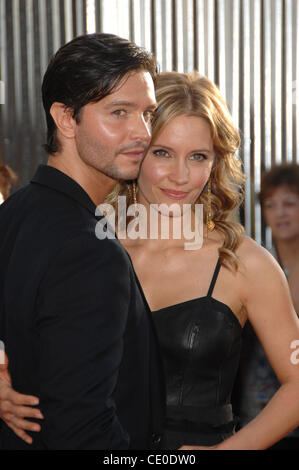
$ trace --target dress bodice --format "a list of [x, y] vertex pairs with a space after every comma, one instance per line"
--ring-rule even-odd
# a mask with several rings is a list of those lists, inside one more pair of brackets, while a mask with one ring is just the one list
[[187, 301], [152, 312], [160, 344], [163, 360], [166, 384], [167, 402], [167, 426], [179, 429], [183, 428], [199, 432], [207, 433], [233, 421], [232, 412], [230, 402], [232, 390], [238, 367], [241, 345], [242, 328], [237, 318], [228, 306], [212, 297], [213, 289], [221, 266], [218, 260], [207, 296]]

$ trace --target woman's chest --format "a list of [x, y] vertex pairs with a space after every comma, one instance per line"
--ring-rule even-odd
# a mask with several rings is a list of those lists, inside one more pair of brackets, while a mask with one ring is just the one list
[[[156, 311], [169, 306], [175, 305], [195, 299], [205, 297], [208, 293], [211, 287], [212, 280], [215, 275], [215, 270], [218, 259], [218, 256], [209, 256], [209, 253], [195, 256], [195, 254], [180, 253], [180, 250], [164, 253], [140, 253], [131, 250], [131, 255], [135, 270], [138, 277], [151, 310]], [[215, 278], [215, 285], [211, 295], [229, 306], [230, 309], [238, 315], [241, 310], [242, 305], [236, 284], [236, 280], [232, 278], [232, 274], [227, 269], [223, 268]]]

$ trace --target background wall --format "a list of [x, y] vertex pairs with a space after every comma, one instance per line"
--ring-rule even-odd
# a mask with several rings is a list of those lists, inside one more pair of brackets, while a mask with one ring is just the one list
[[261, 174], [275, 162], [288, 161], [299, 161], [299, 91], [295, 84], [299, 82], [299, 0], [0, 0], [1, 87], [4, 91], [0, 108], [1, 117], [0, 148], [4, 161], [18, 172], [20, 186], [28, 182], [38, 164], [47, 160], [41, 146], [45, 139], [45, 126], [40, 96], [40, 84], [49, 59], [60, 46], [75, 36], [87, 32], [101, 31], [114, 33], [132, 40], [152, 51], [156, 56], [161, 70], [191, 71], [196, 69], [216, 82], [230, 107], [235, 123], [239, 127], [242, 137], [241, 155], [247, 176], [246, 198], [244, 210], [244, 221], [247, 233], [266, 245], [270, 244], [270, 234], [264, 230], [256, 195], [259, 191]]

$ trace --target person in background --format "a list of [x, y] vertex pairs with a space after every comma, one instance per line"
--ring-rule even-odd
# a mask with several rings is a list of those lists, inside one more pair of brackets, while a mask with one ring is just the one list
[[[270, 251], [280, 265], [288, 281], [292, 299], [297, 314], [299, 317], [299, 165], [295, 163], [285, 163], [273, 167], [262, 176], [261, 191], [259, 197], [263, 215], [266, 223], [271, 229], [273, 242]], [[241, 428], [249, 422], [264, 408], [279, 387], [279, 382], [267, 358], [261, 345], [250, 324], [248, 322], [244, 330], [243, 347], [241, 358], [238, 382], [235, 393]], [[272, 448], [280, 449], [299, 448], [299, 429], [296, 429]]]
[[293, 164], [285, 164], [273, 167], [270, 171], [265, 174], [262, 180], [260, 200], [264, 217], [267, 224], [271, 229], [273, 238], [272, 254], [277, 259], [285, 274], [288, 280], [294, 306], [299, 317], [299, 165], [295, 163]]
[[6, 198], [10, 195], [12, 187], [15, 183], [17, 180], [17, 176], [15, 172], [7, 165], [3, 164], [0, 163], [0, 204], [2, 204]]

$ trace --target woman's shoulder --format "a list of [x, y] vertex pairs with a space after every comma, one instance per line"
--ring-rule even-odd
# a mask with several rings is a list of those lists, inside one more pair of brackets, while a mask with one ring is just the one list
[[254, 240], [250, 237], [244, 234], [241, 238], [239, 246], [237, 250], [238, 254], [242, 256], [246, 256], [250, 255], [259, 256], [269, 252], [268, 251]]
[[247, 274], [251, 274], [259, 276], [269, 275], [269, 272], [280, 272], [281, 269], [278, 263], [272, 254], [265, 248], [259, 244], [249, 236], [244, 235], [241, 240], [240, 244], [236, 252], [241, 264], [246, 270]]

